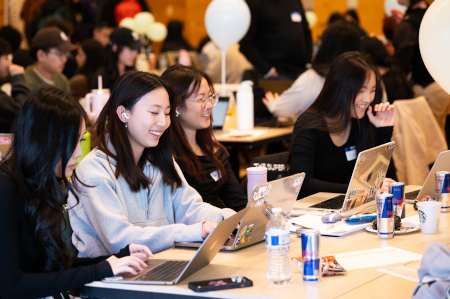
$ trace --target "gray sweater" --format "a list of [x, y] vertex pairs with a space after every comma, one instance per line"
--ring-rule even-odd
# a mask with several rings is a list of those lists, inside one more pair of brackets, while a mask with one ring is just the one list
[[202, 241], [201, 230], [203, 221], [219, 222], [235, 213], [232, 209], [220, 209], [203, 202], [197, 191], [188, 185], [178, 165], [174, 162], [177, 171], [182, 180], [182, 186], [171, 192], [170, 186], [164, 183], [160, 171], [147, 162], [143, 172], [154, 182], [148, 189], [142, 189], [137, 192], [131, 191], [127, 182], [122, 175], [115, 179], [115, 162], [112, 158], [107, 159], [106, 154], [95, 148], [81, 162], [77, 170], [77, 175], [82, 182], [92, 187], [82, 187], [79, 197], [79, 205], [71, 193], [68, 200], [69, 207], [74, 207], [69, 210], [70, 220], [73, 229], [72, 242], [78, 250], [80, 257], [94, 257], [118, 252], [122, 248], [131, 243], [143, 244], [148, 246], [152, 252], [158, 252], [171, 247], [178, 241]]

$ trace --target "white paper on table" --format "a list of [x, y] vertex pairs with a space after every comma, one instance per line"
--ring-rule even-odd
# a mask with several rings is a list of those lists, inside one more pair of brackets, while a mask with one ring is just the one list
[[411, 252], [401, 249], [393, 247], [385, 247], [381, 248], [371, 249], [366, 250], [349, 252], [337, 254], [334, 255], [338, 262], [347, 270], [352, 270], [373, 267], [377, 267], [385, 265], [400, 263], [405, 263], [413, 261], [422, 259], [422, 255]]
[[364, 229], [366, 227], [371, 225], [371, 223], [355, 224], [348, 224], [344, 221], [339, 221], [333, 224], [326, 224], [321, 221], [322, 216], [310, 214], [307, 214], [299, 217], [293, 218], [288, 220], [291, 232], [295, 232], [299, 227], [292, 224], [295, 223], [308, 228], [312, 228], [320, 231], [321, 235], [340, 236], [356, 231]]
[[267, 131], [268, 133], [268, 129], [261, 129], [245, 130], [241, 130], [233, 129], [228, 133], [221, 136], [222, 137], [226, 136], [233, 137], [257, 137], [266, 133]]
[[419, 269], [421, 263], [417, 263], [417, 264], [405, 266], [397, 266], [377, 269], [377, 271], [389, 274], [398, 277], [416, 282], [419, 282], [417, 270]]

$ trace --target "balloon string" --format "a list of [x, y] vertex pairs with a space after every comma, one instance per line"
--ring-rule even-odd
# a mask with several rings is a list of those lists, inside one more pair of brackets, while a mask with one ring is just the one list
[[225, 96], [225, 92], [226, 76], [226, 68], [225, 70], [226, 64], [226, 50], [222, 50], [222, 81], [222, 96]]

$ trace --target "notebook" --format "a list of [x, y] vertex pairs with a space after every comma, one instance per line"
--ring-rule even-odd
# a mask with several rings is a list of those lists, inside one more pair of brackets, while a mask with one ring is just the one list
[[414, 203], [416, 198], [421, 199], [428, 195], [434, 198], [435, 196], [435, 173], [441, 171], [450, 171], [450, 151], [445, 151], [440, 153], [436, 160], [427, 177], [421, 189], [418, 189], [405, 193], [405, 201], [409, 203]]
[[[252, 197], [252, 201], [248, 204], [249, 210], [242, 219], [240, 226], [237, 232], [222, 246], [221, 250], [231, 251], [240, 249], [259, 242], [263, 241], [267, 224], [270, 217], [270, 211], [272, 207], [281, 207], [285, 217], [290, 214], [296, 200], [305, 176], [304, 173], [294, 175], [290, 176], [258, 185], [253, 188]], [[201, 242], [177, 242], [174, 246], [187, 247], [197, 247], [201, 245]]]
[[176, 284], [186, 278], [208, 265], [219, 251], [222, 245], [230, 235], [244, 215], [248, 212], [249, 208], [245, 208], [232, 216], [219, 223], [215, 228], [208, 236], [190, 261], [182, 260], [149, 259], [147, 262], [148, 267], [136, 275], [126, 274], [102, 280], [107, 283], [147, 284], [156, 284], [171, 285]]
[[0, 161], [3, 159], [5, 159], [5, 156], [7, 152], [10, 148], [12, 144], [12, 142], [13, 134], [0, 134]]
[[305, 210], [317, 210], [329, 212], [340, 212], [343, 217], [347, 217], [359, 213], [376, 211], [376, 195], [378, 194], [386, 174], [392, 155], [395, 146], [395, 142], [391, 142], [360, 152], [357, 158], [349, 186], [345, 195], [339, 195], [335, 193], [318, 193], [304, 198], [296, 202], [294, 209]]

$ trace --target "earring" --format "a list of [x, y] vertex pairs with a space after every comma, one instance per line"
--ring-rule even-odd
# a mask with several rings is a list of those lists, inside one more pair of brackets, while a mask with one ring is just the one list
[[179, 113], [177, 107], [176, 107], [175, 111], [176, 117], [179, 117], [180, 114]]

